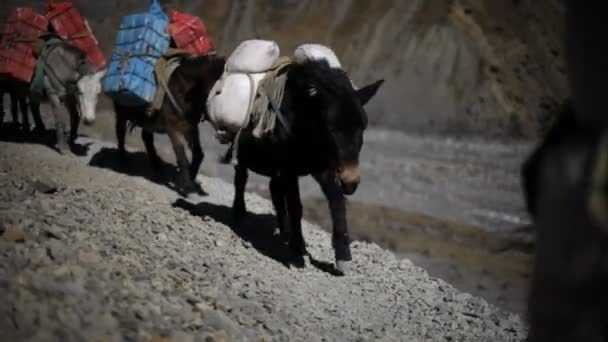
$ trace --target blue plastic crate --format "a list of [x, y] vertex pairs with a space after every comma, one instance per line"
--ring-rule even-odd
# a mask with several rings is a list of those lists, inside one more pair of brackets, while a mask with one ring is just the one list
[[153, 1], [150, 10], [144, 13], [130, 15], [123, 17], [117, 37], [114, 50], [108, 66], [108, 71], [104, 83], [104, 93], [119, 103], [125, 105], [143, 105], [151, 103], [156, 91], [156, 82], [154, 74], [154, 68], [160, 56], [164, 54], [170, 45], [170, 37], [166, 29], [169, 22], [168, 18], [155, 1]]

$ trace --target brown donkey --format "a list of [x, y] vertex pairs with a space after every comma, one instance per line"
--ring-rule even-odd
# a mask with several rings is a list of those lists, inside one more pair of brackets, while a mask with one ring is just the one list
[[[150, 114], [147, 106], [132, 107], [113, 102], [116, 116], [116, 132], [119, 152], [122, 160], [126, 159], [125, 144], [125, 138], [128, 124], [132, 127], [138, 126], [142, 128], [142, 139], [153, 167], [156, 171], [160, 170], [162, 164], [154, 145], [153, 133], [163, 133], [168, 134], [175, 152], [179, 174], [179, 178], [177, 182], [177, 190], [183, 195], [202, 191], [194, 181], [204, 157], [203, 149], [200, 142], [198, 125], [206, 116], [206, 99], [212, 87], [221, 76], [224, 70], [225, 58], [220, 56], [211, 55], [192, 57], [194, 56], [181, 57], [180, 65], [175, 69], [167, 83], [170, 95], [166, 94], [161, 109]], [[192, 159], [189, 164], [184, 145], [191, 149]]]

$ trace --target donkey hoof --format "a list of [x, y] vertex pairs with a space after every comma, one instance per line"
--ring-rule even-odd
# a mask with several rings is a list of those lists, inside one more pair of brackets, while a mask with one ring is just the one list
[[351, 263], [352, 262], [348, 261], [337, 260], [336, 263], [336, 269], [339, 275], [345, 276], [349, 274], [350, 273]]
[[247, 213], [246, 206], [244, 202], [238, 200], [233, 202], [232, 209], [232, 215], [234, 222], [238, 223], [244, 219]]
[[58, 144], [57, 147], [58, 152], [63, 155], [70, 155], [70, 148], [68, 144], [62, 143], [63, 144]]
[[293, 267], [300, 269], [306, 268], [311, 265], [310, 259], [308, 255], [304, 254], [304, 255], [300, 254], [298, 255], [292, 255], [289, 261], [289, 264], [290, 268]]
[[236, 223], [239, 223], [245, 219], [246, 215], [246, 210], [241, 208], [233, 207], [232, 214], [233, 221]]

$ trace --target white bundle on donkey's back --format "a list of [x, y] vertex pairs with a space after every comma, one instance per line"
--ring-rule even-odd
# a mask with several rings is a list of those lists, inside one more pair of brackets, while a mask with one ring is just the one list
[[[223, 75], [214, 86], [208, 98], [207, 107], [210, 121], [218, 133], [218, 137], [222, 142], [226, 142], [242, 128], [249, 123], [251, 113], [257, 103], [256, 96], [261, 81], [267, 77], [277, 76], [270, 72], [284, 62], [280, 57], [280, 50], [276, 42], [265, 40], [248, 40], [241, 43], [228, 58]], [[326, 60], [331, 67], [341, 69], [341, 64], [335, 53], [328, 47], [318, 44], [305, 44], [298, 47], [294, 52], [293, 60], [297, 63], [301, 63], [311, 60]], [[253, 131], [255, 136], [260, 135], [264, 128]]]
[[[301, 63], [310, 60], [326, 60], [331, 68], [342, 69], [341, 63], [334, 51], [330, 48], [324, 45], [318, 44], [304, 44], [296, 48], [294, 52], [294, 59], [297, 63]], [[358, 88], [351, 79], [351, 83], [354, 89], [358, 89]]]
[[265, 76], [267, 71], [277, 62], [281, 51], [275, 41], [253, 39], [242, 42], [229, 57], [226, 63], [224, 73], [211, 90], [207, 102], [207, 107], [210, 121], [216, 130], [235, 133], [241, 128], [247, 118], [251, 103], [260, 82]]
[[277, 43], [273, 41], [253, 39], [244, 41], [235, 49], [226, 62], [225, 69], [226, 73], [260, 73], [269, 70], [277, 60], [280, 54], [280, 50]]
[[[213, 87], [208, 98], [207, 107], [210, 121], [216, 129], [234, 133], [240, 129], [246, 120], [250, 104], [251, 97], [257, 90], [259, 83], [264, 77], [266, 73], [257, 73], [248, 75], [243, 73], [233, 73], [231, 74], [225, 74]], [[252, 87], [252, 79], [253, 81], [253, 90]]]
[[308, 60], [326, 60], [331, 68], [341, 69], [342, 67], [340, 62], [334, 51], [326, 46], [319, 44], [304, 44], [296, 48], [294, 52], [294, 60], [299, 63], [304, 62]]

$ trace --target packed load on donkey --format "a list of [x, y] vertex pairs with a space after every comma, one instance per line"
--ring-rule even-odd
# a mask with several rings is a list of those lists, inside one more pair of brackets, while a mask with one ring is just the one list
[[18, 80], [29, 83], [33, 76], [36, 63], [36, 59], [32, 52], [32, 43], [41, 35], [47, 31], [48, 23], [46, 17], [38, 13], [33, 9], [29, 7], [18, 7], [10, 15], [6, 23], [0, 44], [0, 73], [6, 73]]
[[79, 101], [79, 116], [85, 118], [85, 122], [91, 123], [93, 120], [99, 85], [105, 63], [105, 59], [97, 45], [97, 41], [86, 21], [70, 2], [46, 4], [47, 13], [42, 15], [27, 7], [21, 7], [14, 10], [8, 19], [0, 43], [0, 71], [4, 76], [3, 80], [5, 89], [9, 89], [11, 94], [11, 109], [14, 121], [18, 122], [17, 116], [18, 106], [21, 110], [24, 130], [30, 131], [28, 108], [36, 123], [36, 129], [44, 131], [44, 125], [40, 117], [39, 104], [44, 97], [49, 98], [51, 94], [61, 97], [61, 102], [66, 95], [74, 96]]
[[[312, 60], [326, 60], [331, 68], [342, 69], [341, 64], [335, 53], [328, 47], [318, 44], [305, 44], [296, 48], [293, 58], [285, 57], [280, 57], [280, 50], [275, 41], [253, 39], [244, 41], [233, 51], [226, 64], [224, 75], [214, 86], [207, 100], [207, 106], [210, 120], [216, 131], [218, 140], [223, 143], [238, 141], [238, 134], [244, 129], [251, 131], [252, 135], [257, 138], [272, 137], [275, 125], [279, 122], [288, 129], [280, 109], [280, 104], [282, 100], [286, 79], [287, 66], [292, 62], [301, 63]], [[224, 158], [224, 162], [228, 162], [233, 152], [231, 147]], [[239, 146], [235, 144], [234, 149], [235, 158]]]
[[169, 23], [168, 18], [157, 1], [153, 0], [148, 11], [123, 17], [120, 26], [113, 53], [110, 60], [107, 77], [104, 82], [104, 93], [116, 101], [126, 105], [139, 105], [151, 103], [157, 88], [154, 76], [154, 68], [158, 60], [169, 48], [170, 39], [166, 29]]
[[122, 20], [109, 66], [108, 75], [104, 83], [104, 92], [120, 105], [133, 106], [149, 105], [151, 109], [158, 109], [166, 92], [166, 85], [173, 71], [178, 66], [179, 58], [175, 59], [171, 57], [179, 57], [185, 54], [202, 55], [212, 52], [213, 47], [204, 24], [201, 19], [173, 10], [170, 17], [164, 12], [157, 0], [151, 0], [150, 9], [146, 12], [125, 16]]
[[76, 47], [85, 52], [88, 61], [94, 66], [99, 69], [106, 67], [106, 60], [99, 46], [99, 44], [87, 22], [81, 15], [77, 8], [70, 2], [66, 2], [58, 3], [52, 2], [44, 4], [47, 10], [46, 17], [53, 31], [66, 42], [71, 45]]
[[174, 10], [170, 14], [170, 23], [168, 27], [169, 32], [175, 47], [191, 54], [196, 55], [205, 55], [213, 52], [214, 49], [212, 41], [208, 33], [204, 22], [198, 17]]
[[34, 55], [37, 59], [36, 67], [31, 86], [31, 91], [35, 97], [43, 95], [45, 67], [47, 56], [50, 51], [59, 44], [64, 43], [74, 47], [83, 53], [88, 63], [96, 70], [100, 70], [106, 67], [106, 60], [92, 31], [86, 20], [80, 13], [76, 7], [70, 2], [56, 3], [53, 2], [44, 4], [47, 10], [46, 17], [48, 21], [48, 29], [33, 45], [33, 51]]
[[207, 102], [209, 117], [212, 124], [218, 132], [218, 138], [227, 142], [244, 124], [250, 111], [259, 83], [265, 78], [266, 74], [279, 59], [280, 49], [274, 41], [262, 40], [248, 40], [243, 42], [235, 49], [226, 62], [224, 74], [212, 89]]

